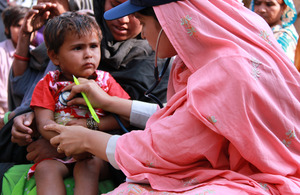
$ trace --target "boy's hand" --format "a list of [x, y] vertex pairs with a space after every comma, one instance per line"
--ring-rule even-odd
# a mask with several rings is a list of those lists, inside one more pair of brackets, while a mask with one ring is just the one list
[[58, 153], [56, 148], [51, 145], [49, 141], [43, 138], [39, 138], [39, 139], [35, 141], [28, 145], [27, 150], [28, 153], [26, 157], [28, 161], [34, 161], [35, 163], [41, 161], [42, 159], [49, 158], [60, 158], [60, 159], [65, 157], [65, 155], [63, 154]]

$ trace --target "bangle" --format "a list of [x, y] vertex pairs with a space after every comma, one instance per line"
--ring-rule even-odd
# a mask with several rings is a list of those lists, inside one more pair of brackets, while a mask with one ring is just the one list
[[28, 57], [24, 57], [19, 55], [18, 56], [15, 52], [13, 56], [17, 59], [23, 61], [28, 61], [31, 59]]
[[9, 116], [11, 112], [11, 111], [7, 112], [6, 112], [3, 119], [5, 125], [6, 123], [7, 125], [7, 123], [9, 120]]
[[94, 130], [99, 130], [99, 128], [97, 122], [92, 118], [87, 118], [87, 123], [86, 121], [87, 127], [88, 128]]

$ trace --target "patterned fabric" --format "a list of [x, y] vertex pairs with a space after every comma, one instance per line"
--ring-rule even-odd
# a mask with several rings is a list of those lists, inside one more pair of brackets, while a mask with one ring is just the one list
[[[131, 181], [142, 182], [148, 182], [151, 188], [149, 192], [135, 194], [152, 194], [151, 189], [162, 192], [187, 192], [194, 189], [205, 189], [210, 190], [217, 194], [295, 194], [300, 192], [300, 123], [298, 119], [300, 112], [300, 75], [278, 44], [270, 28], [262, 18], [236, 1], [230, 0], [215, 0], [209, 1], [185, 0], [154, 7], [156, 15], [162, 27], [178, 54], [172, 66], [168, 89], [168, 99], [166, 107], [160, 110], [150, 117], [144, 131], [132, 131], [118, 138], [115, 153], [115, 158], [119, 167]], [[122, 184], [128, 186], [130, 182]]]
[[297, 45], [298, 37], [299, 37], [294, 25], [283, 27], [281, 25], [277, 25], [271, 28], [273, 32], [275, 37], [280, 45], [292, 62], [294, 62], [295, 56], [295, 52]]
[[[284, 2], [287, 6], [281, 18], [282, 23], [281, 25], [277, 25], [272, 27], [272, 30], [275, 36], [275, 37], [280, 45], [292, 62], [294, 62], [295, 54], [296, 47], [299, 35], [298, 34], [293, 24], [294, 24], [297, 18], [297, 13], [293, 0], [284, 0]], [[251, 10], [254, 11], [254, 0], [252, 0], [250, 6]]]
[[[51, 71], [37, 84], [32, 96], [31, 107], [32, 108], [35, 106], [42, 107], [53, 111], [56, 122], [64, 125], [74, 118], [91, 118], [90, 112], [86, 106], [79, 106], [75, 105], [70, 107], [62, 104], [60, 100], [61, 90], [73, 82], [69, 81], [59, 81], [59, 77], [61, 73], [58, 69], [55, 71]], [[116, 96], [127, 99], [129, 99], [129, 96], [115, 80], [111, 76], [108, 72], [101, 71], [97, 70], [95, 73], [96, 78], [95, 81], [104, 91], [111, 95]], [[102, 109], [95, 109], [96, 114], [103, 117], [104, 113]]]

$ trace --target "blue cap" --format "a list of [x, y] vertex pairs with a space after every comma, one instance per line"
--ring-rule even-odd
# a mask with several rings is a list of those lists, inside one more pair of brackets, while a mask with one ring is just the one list
[[131, 14], [141, 10], [147, 7], [150, 7], [164, 4], [176, 1], [178, 0], [129, 0], [109, 10], [104, 13], [104, 19], [107, 20], [114, 20]]

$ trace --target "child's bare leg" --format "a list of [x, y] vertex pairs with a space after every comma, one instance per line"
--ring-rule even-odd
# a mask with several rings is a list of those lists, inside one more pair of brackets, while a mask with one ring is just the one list
[[56, 160], [44, 160], [37, 165], [35, 172], [35, 177], [37, 190], [37, 194], [44, 195], [54, 195], [52, 194], [59, 195], [65, 195], [66, 193], [65, 187], [64, 183], [63, 178], [69, 174], [69, 170], [65, 164]]
[[93, 194], [97, 195], [98, 193], [98, 184], [100, 172], [101, 172], [102, 177], [104, 175], [108, 175], [108, 166], [107, 162], [106, 162], [101, 159], [94, 157], [92, 158], [79, 161], [77, 161], [74, 167], [73, 174], [75, 182], [75, 186], [74, 195], [90, 194], [92, 195]]

